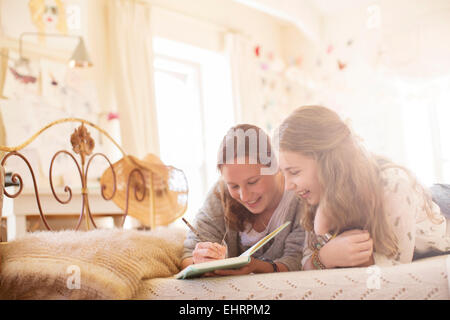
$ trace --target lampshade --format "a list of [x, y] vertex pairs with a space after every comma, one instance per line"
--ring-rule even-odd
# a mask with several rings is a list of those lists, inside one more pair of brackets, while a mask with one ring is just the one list
[[86, 49], [83, 38], [79, 37], [79, 42], [69, 61], [69, 66], [72, 67], [91, 67], [92, 63]]
[[78, 45], [76, 47], [69, 61], [69, 67], [89, 67], [93, 65], [85, 46], [83, 38], [81, 36], [75, 35], [52, 34], [48, 33], [25, 32], [20, 35], [19, 40], [19, 53], [21, 62], [27, 62], [28, 59], [23, 56], [23, 52], [22, 48], [23, 44], [23, 38], [27, 36], [41, 36], [50, 37], [71, 38], [75, 38], [79, 39]]

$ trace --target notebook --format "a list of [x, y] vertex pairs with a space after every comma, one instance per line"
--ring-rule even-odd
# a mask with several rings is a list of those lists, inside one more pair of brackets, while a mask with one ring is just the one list
[[207, 272], [222, 269], [233, 269], [240, 268], [250, 263], [251, 259], [251, 255], [258, 250], [286, 227], [290, 224], [290, 220], [282, 225], [260, 240], [255, 244], [239, 256], [237, 257], [229, 258], [190, 265], [184, 269], [174, 276], [177, 279], [185, 279], [190, 278], [197, 277]]

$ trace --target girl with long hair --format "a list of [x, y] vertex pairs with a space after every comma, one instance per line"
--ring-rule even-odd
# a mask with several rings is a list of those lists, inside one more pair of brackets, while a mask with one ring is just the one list
[[[208, 194], [203, 206], [195, 217], [194, 226], [198, 235], [189, 230], [185, 241], [181, 267], [185, 267], [191, 264], [237, 256], [288, 220], [292, 222], [273, 239], [252, 255], [251, 263], [237, 270], [216, 270], [214, 275], [228, 275], [300, 270], [304, 237], [304, 231], [300, 224], [301, 205], [293, 192], [284, 190], [284, 178], [277, 166], [277, 161], [272, 150], [269, 137], [259, 127], [243, 124], [231, 128], [225, 136], [219, 149], [217, 164], [221, 177]], [[269, 168], [277, 168], [271, 173]]]
[[301, 219], [306, 232], [306, 237], [302, 265], [304, 270], [343, 267], [366, 266], [373, 264], [394, 264], [411, 262], [415, 253], [423, 253], [429, 251], [450, 252], [450, 239], [446, 234], [446, 219], [441, 215], [439, 207], [432, 201], [428, 192], [415, 178], [411, 172], [387, 159], [366, 151], [357, 138], [335, 112], [322, 106], [305, 106], [297, 109], [283, 121], [275, 137], [279, 144], [280, 154], [280, 168], [285, 175], [287, 189], [295, 192], [302, 202], [304, 213]]

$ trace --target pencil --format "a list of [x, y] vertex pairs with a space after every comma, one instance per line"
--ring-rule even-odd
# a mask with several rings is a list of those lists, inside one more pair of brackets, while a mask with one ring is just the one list
[[204, 242], [207, 240], [204, 240], [204, 239], [194, 227], [184, 218], [182, 218], [182, 220], [189, 228], [200, 240], [200, 241]]

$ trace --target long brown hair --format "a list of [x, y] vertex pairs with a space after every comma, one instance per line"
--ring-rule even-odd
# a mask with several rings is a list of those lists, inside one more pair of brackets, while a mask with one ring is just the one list
[[[338, 233], [351, 229], [368, 229], [374, 242], [374, 250], [389, 256], [395, 255], [398, 250], [398, 241], [388, 223], [384, 208], [383, 195], [384, 191], [381, 171], [387, 168], [394, 167], [403, 169], [412, 180], [416, 189], [421, 187], [411, 173], [405, 168], [395, 164], [388, 159], [368, 153], [349, 128], [334, 111], [321, 106], [306, 106], [295, 109], [288, 118], [284, 120], [277, 132], [280, 150], [290, 151], [313, 157], [318, 162], [318, 179], [323, 192], [320, 203], [334, 231]], [[312, 231], [315, 213], [317, 206], [313, 207], [304, 202], [305, 213], [302, 218], [302, 225], [307, 231]], [[431, 198], [422, 187], [427, 213], [431, 214]]]
[[[255, 163], [262, 164], [266, 166], [271, 166], [272, 162], [276, 161], [273, 154], [270, 139], [266, 133], [260, 128], [256, 126], [248, 124], [240, 124], [230, 128], [224, 137], [218, 151], [217, 164], [217, 169], [221, 172], [223, 164], [238, 163], [238, 156], [242, 156], [243, 159], [239, 159], [241, 161], [245, 159], [246, 163]], [[253, 223], [256, 216], [250, 212], [247, 208], [236, 200], [232, 198], [223, 180], [221, 180], [219, 186], [219, 190], [215, 192], [216, 196], [221, 200], [224, 212], [226, 222], [230, 228], [240, 231], [245, 231], [245, 223]]]

